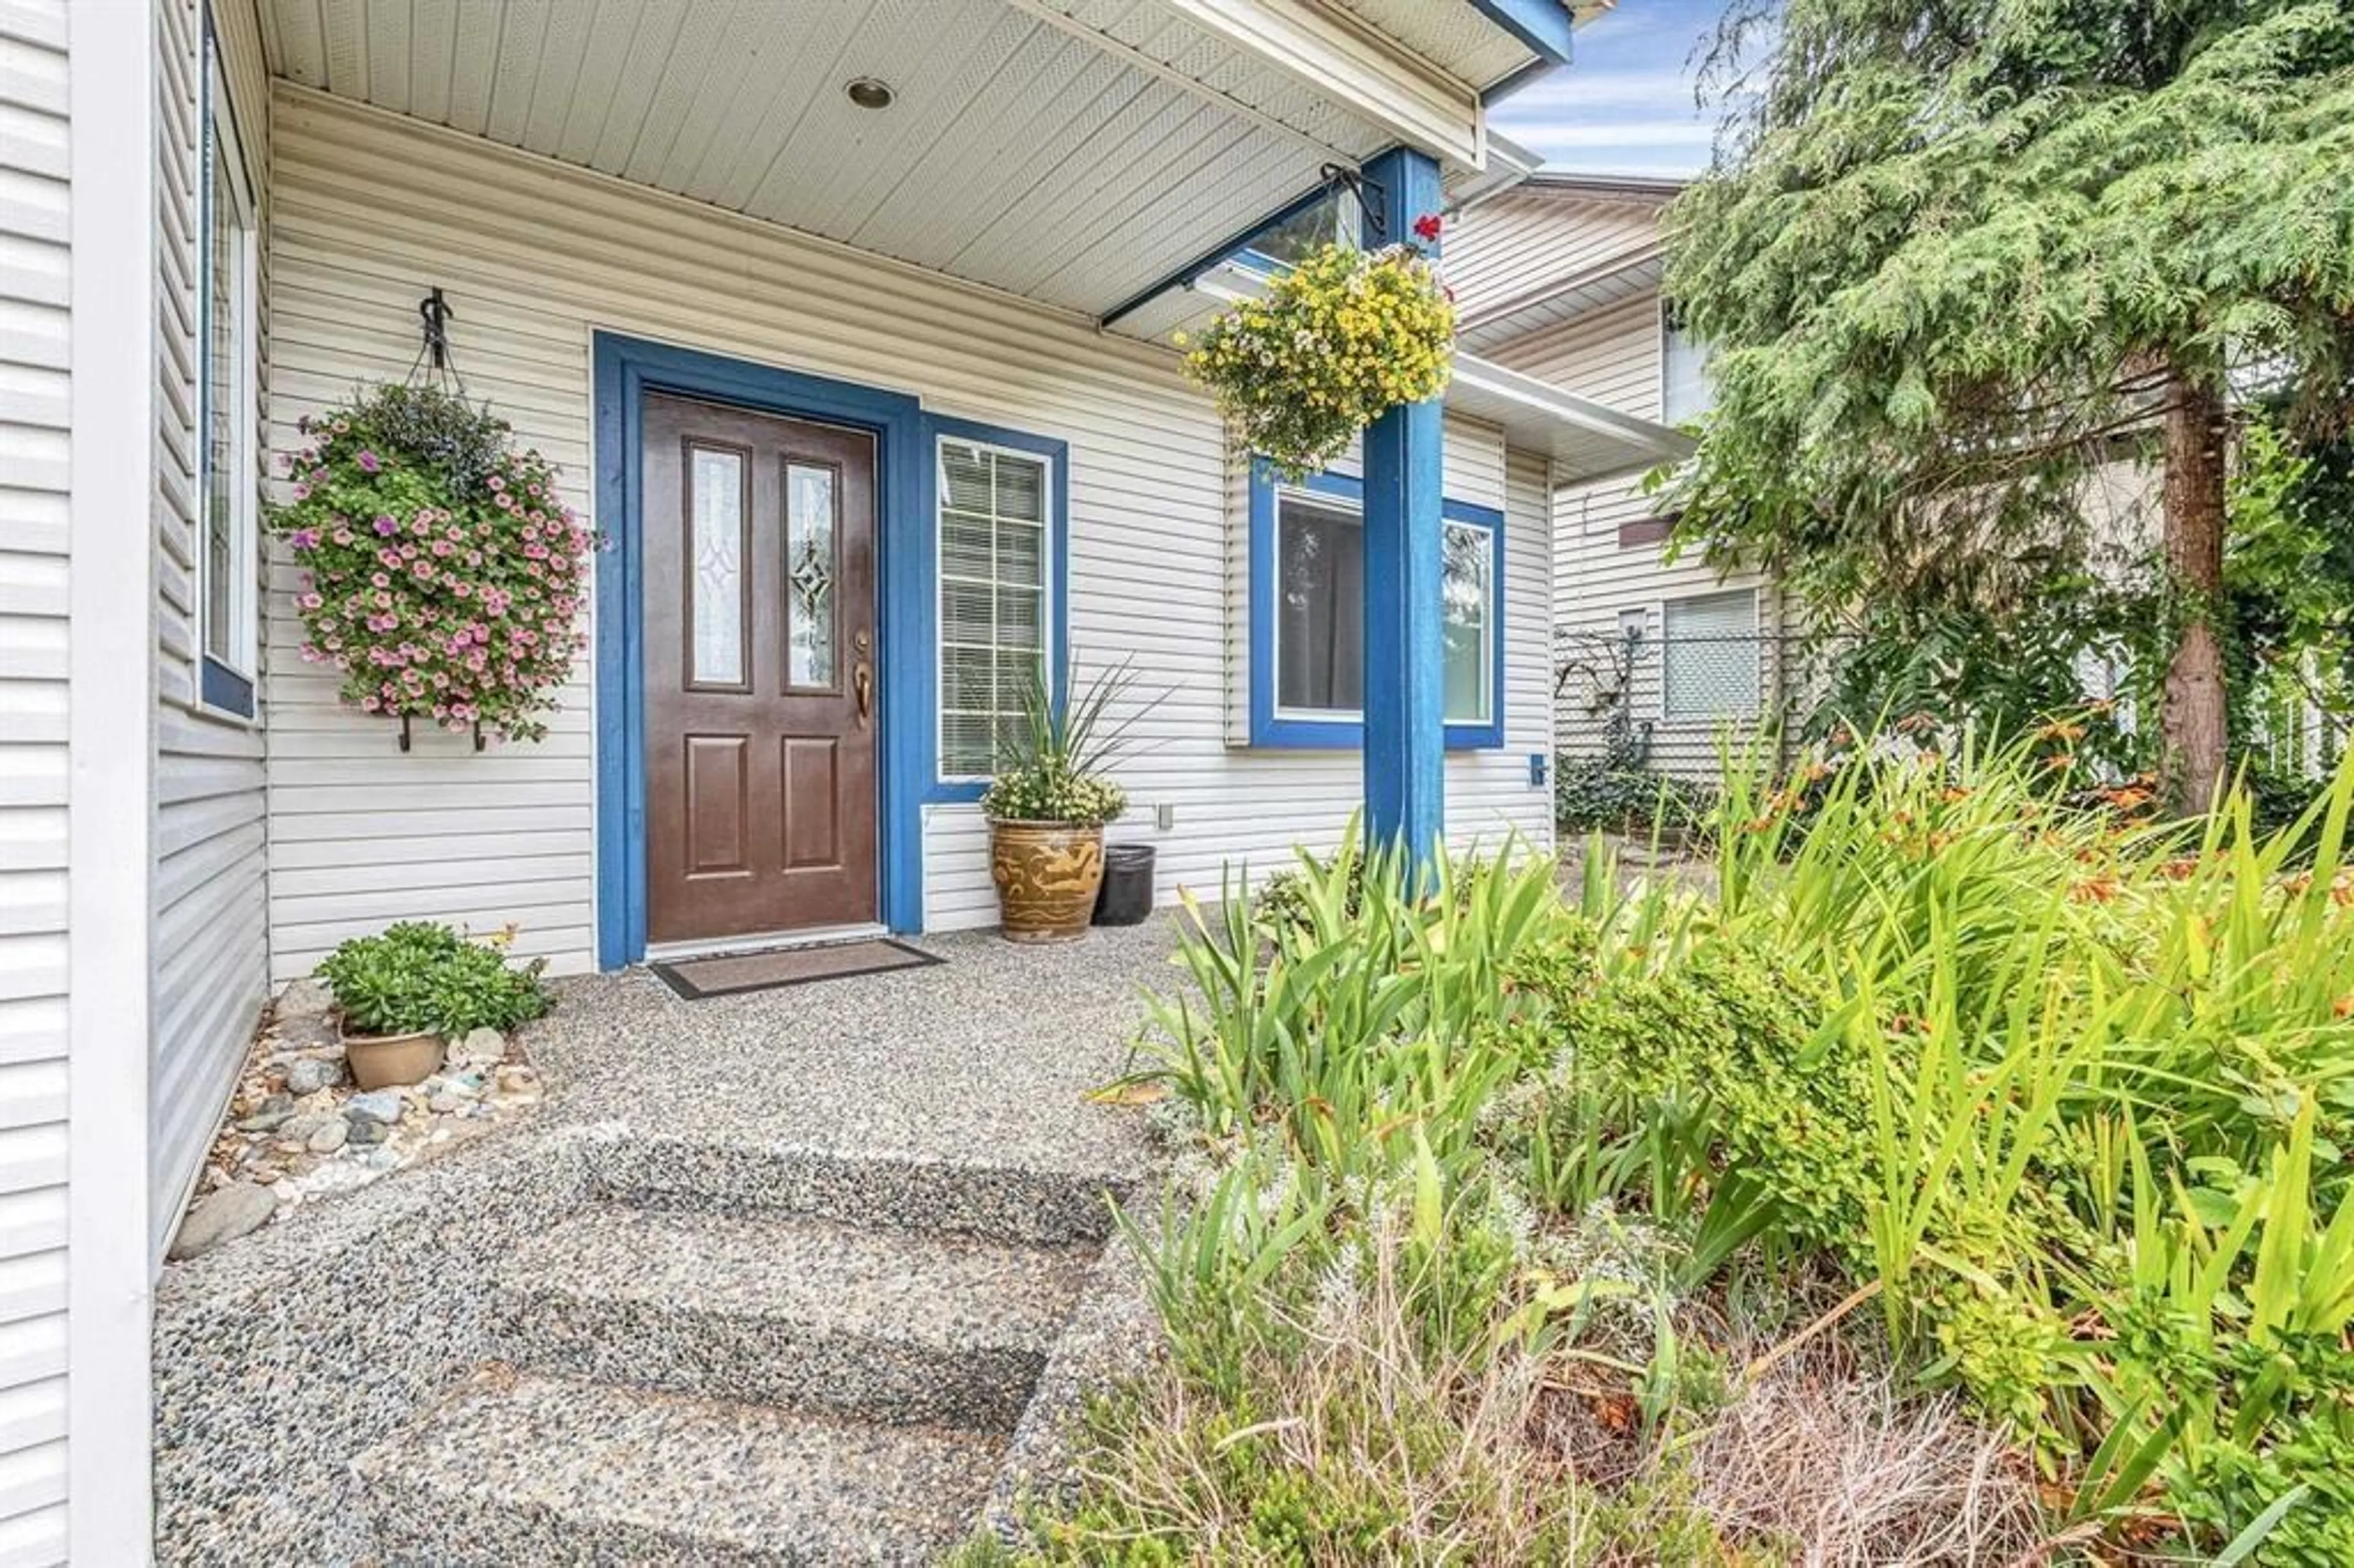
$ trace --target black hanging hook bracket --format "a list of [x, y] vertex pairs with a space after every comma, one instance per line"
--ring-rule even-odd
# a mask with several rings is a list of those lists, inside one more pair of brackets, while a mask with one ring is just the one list
[[[412, 749], [411, 715], [403, 713], [400, 717], [399, 750], [406, 753]], [[486, 749], [486, 739], [480, 722], [476, 720], [472, 726], [472, 749], [479, 754]]]
[[422, 323], [422, 346], [432, 368], [438, 372], [449, 369], [448, 321], [454, 318], [454, 311], [446, 301], [442, 288], [436, 284], [418, 306]]
[[1331, 190], [1347, 189], [1354, 195], [1366, 219], [1375, 231], [1390, 237], [1385, 187], [1379, 182], [1369, 178], [1360, 170], [1336, 164], [1325, 164], [1320, 171], [1320, 175]]

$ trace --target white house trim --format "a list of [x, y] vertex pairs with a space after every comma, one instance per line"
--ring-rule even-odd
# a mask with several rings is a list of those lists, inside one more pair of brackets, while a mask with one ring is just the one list
[[1487, 161], [1486, 119], [1479, 90], [1410, 56], [1402, 47], [1331, 9], [1309, 5], [1303, 0], [1156, 0], [1160, 7], [1213, 36], [1278, 68], [1402, 142], [1466, 168], [1483, 169]]
[[156, 180], [157, 23], [148, 5], [84, 5], [70, 11], [71, 145], [71, 482], [74, 561], [69, 582], [69, 1542], [75, 1559], [90, 1564], [148, 1561], [151, 1268], [149, 1151], [151, 875], [155, 726], [151, 651], [156, 646], [154, 574], [156, 323], [159, 302]]

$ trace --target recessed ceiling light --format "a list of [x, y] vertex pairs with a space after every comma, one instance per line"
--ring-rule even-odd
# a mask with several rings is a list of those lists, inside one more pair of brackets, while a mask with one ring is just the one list
[[844, 90], [852, 102], [862, 109], [881, 110], [891, 105], [896, 96], [895, 90], [885, 82], [873, 78], [859, 78], [847, 83]]

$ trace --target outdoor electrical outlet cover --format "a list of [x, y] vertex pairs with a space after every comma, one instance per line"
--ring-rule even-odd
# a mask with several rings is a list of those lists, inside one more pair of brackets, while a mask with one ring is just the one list
[[1160, 831], [1170, 831], [1175, 824], [1175, 812], [1173, 805], [1167, 803], [1159, 803], [1154, 808], [1154, 815], [1156, 829]]

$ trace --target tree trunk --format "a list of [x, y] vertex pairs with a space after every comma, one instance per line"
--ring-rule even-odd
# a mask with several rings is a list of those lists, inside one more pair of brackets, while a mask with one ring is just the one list
[[2221, 652], [2213, 622], [2221, 586], [2225, 514], [2224, 406], [2216, 388], [2179, 378], [2172, 385], [2173, 405], [2165, 418], [2164, 548], [2171, 586], [2182, 600], [2184, 622], [2166, 675], [2162, 718], [2162, 775], [2173, 807], [2186, 816], [2211, 810], [2227, 763], [2227, 706]]

